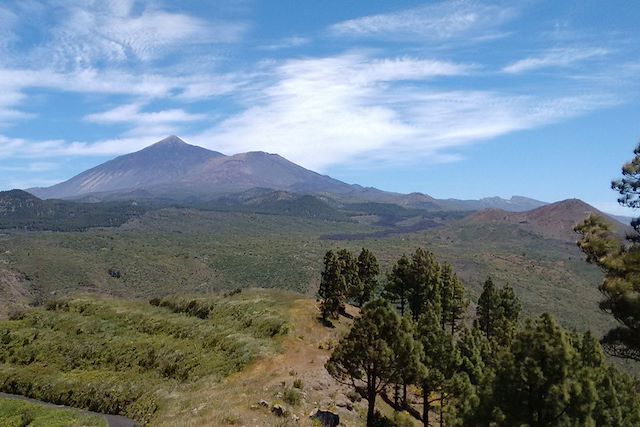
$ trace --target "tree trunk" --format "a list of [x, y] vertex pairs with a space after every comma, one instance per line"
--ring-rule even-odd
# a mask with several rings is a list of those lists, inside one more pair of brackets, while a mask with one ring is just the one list
[[402, 406], [403, 408], [408, 406], [407, 397], [407, 384], [405, 383], [403, 383], [403, 395]]
[[424, 386], [423, 387], [423, 426], [425, 427], [429, 427], [429, 411], [430, 413], [429, 392], [428, 387]]
[[400, 385], [398, 384], [394, 384], [394, 402], [397, 408], [399, 406], [400, 402]]
[[440, 405], [439, 414], [439, 423], [440, 427], [443, 427], [444, 425], [443, 418], [443, 414], [444, 398], [441, 393]]
[[375, 423], [375, 403], [376, 395], [375, 390], [368, 390], [367, 394], [368, 394], [367, 398], [368, 402], [367, 423], [367, 427], [374, 427]]

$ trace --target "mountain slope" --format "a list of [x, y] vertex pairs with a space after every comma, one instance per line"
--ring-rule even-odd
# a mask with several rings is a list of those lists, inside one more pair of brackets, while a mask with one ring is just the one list
[[183, 182], [198, 185], [207, 186], [212, 193], [221, 192], [242, 191], [254, 188], [267, 188], [305, 193], [333, 192], [342, 193], [352, 191], [352, 186], [342, 182], [306, 169], [278, 155], [261, 152], [250, 152], [233, 155], [217, 157], [209, 160], [200, 168], [183, 177]]
[[186, 143], [176, 136], [171, 136], [157, 143], [137, 152], [121, 156], [88, 170], [66, 181], [47, 188], [34, 188], [26, 190], [43, 199], [76, 199], [87, 202], [111, 200], [122, 200], [163, 199], [183, 202], [187, 200], [208, 201], [228, 195], [258, 188], [328, 197], [343, 203], [364, 202], [391, 203], [405, 207], [432, 210], [454, 210], [469, 211], [495, 207], [513, 211], [525, 211], [545, 204], [538, 201], [521, 197], [514, 197], [508, 200], [495, 197], [479, 200], [438, 200], [421, 193], [403, 194], [349, 184], [304, 168], [278, 155], [261, 152], [249, 152], [228, 156]]
[[137, 191], [144, 190], [148, 196], [166, 196], [178, 199], [187, 195], [211, 196], [246, 190], [258, 187], [311, 193], [324, 192], [346, 193], [353, 190], [352, 186], [303, 168], [277, 155], [260, 152], [251, 152], [228, 156], [186, 143], [176, 136], [171, 136], [155, 144], [137, 152], [121, 156], [84, 172], [62, 183], [46, 188], [35, 188], [27, 190], [40, 198], [76, 198], [89, 195], [94, 195], [100, 198], [106, 195], [116, 193], [130, 194]]
[[546, 205], [526, 212], [509, 212], [498, 209], [489, 209], [474, 214], [468, 217], [466, 221], [477, 223], [501, 223], [516, 224], [548, 238], [566, 241], [576, 241], [578, 236], [573, 230], [575, 226], [592, 213], [608, 219], [610, 223], [619, 234], [624, 234], [626, 229], [624, 225], [592, 206], [578, 199], [570, 199]]
[[92, 193], [102, 193], [138, 189], [171, 183], [181, 179], [195, 169], [200, 167], [209, 160], [223, 155], [219, 153], [195, 146], [186, 143], [176, 136], [171, 136], [155, 144], [137, 152], [121, 156], [86, 171], [62, 183], [46, 188], [36, 188], [27, 190], [37, 196], [44, 199], [57, 198], [72, 198]]

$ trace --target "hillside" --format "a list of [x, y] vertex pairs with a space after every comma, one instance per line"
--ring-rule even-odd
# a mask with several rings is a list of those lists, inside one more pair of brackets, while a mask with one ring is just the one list
[[[314, 426], [308, 414], [317, 409], [330, 410], [339, 413], [343, 425], [360, 425], [363, 403], [351, 402], [347, 396], [348, 388], [337, 384], [324, 368], [332, 346], [349, 325], [348, 319], [333, 329], [324, 327], [317, 320], [315, 301], [285, 292], [257, 290], [247, 290], [241, 293], [194, 298], [176, 297], [152, 301], [154, 303], [83, 297], [52, 303], [25, 313], [20, 320], [0, 322], [0, 390], [103, 413], [123, 414], [141, 423], [156, 426], [193, 425], [203, 426], [246, 425], [259, 426], [294, 425], [293, 417], [299, 418], [295, 425]], [[288, 412], [285, 417], [272, 414], [273, 405], [279, 405]]]
[[515, 213], [497, 209], [491, 209], [479, 212], [469, 216], [466, 220], [471, 223], [495, 223], [516, 224], [525, 229], [530, 230], [547, 238], [575, 242], [578, 237], [572, 229], [592, 213], [607, 218], [618, 234], [624, 235], [626, 228], [622, 223], [581, 200], [575, 199], [569, 199], [540, 207], [527, 212]]
[[77, 203], [60, 200], [42, 200], [29, 193], [21, 190], [0, 191], [0, 229], [20, 229], [32, 231], [79, 231], [94, 227], [118, 227], [132, 218], [139, 216], [148, 211], [151, 207], [150, 203], [127, 202], [123, 201], [99, 203]]
[[29, 276], [31, 287], [46, 298], [86, 291], [138, 298], [148, 298], [182, 292], [204, 293], [246, 287], [280, 288], [313, 295], [319, 283], [322, 257], [329, 248], [344, 247], [356, 250], [369, 247], [379, 258], [385, 271], [403, 253], [409, 253], [422, 246], [434, 251], [441, 260], [450, 262], [465, 282], [473, 299], [478, 296], [482, 281], [489, 275], [501, 282], [510, 282], [522, 296], [526, 312], [534, 314], [550, 311], [570, 327], [589, 327], [602, 332], [610, 326], [612, 320], [596, 308], [600, 297], [597, 287], [601, 279], [599, 270], [585, 263], [574, 240], [550, 238], [533, 230], [529, 224], [459, 220], [450, 219], [430, 226], [420, 223], [394, 228], [363, 222], [344, 221], [265, 214], [211, 211], [173, 208], [150, 212], [118, 228], [58, 233], [9, 233], [0, 237], [0, 262], [20, 277]]
[[182, 178], [211, 159], [224, 156], [222, 154], [187, 144], [175, 136], [171, 136], [157, 143], [137, 152], [121, 156], [86, 171], [66, 181], [47, 188], [32, 188], [27, 191], [43, 199], [60, 198], [76, 198], [83, 195], [94, 193], [106, 193], [118, 191], [128, 191], [171, 183]]

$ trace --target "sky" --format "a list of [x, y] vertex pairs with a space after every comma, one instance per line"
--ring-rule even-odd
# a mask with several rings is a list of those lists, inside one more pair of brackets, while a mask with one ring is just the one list
[[305, 167], [351, 183], [404, 193], [418, 191], [440, 198], [476, 199], [481, 197], [522, 195], [549, 202], [576, 197], [611, 213], [634, 214], [618, 205], [609, 183], [619, 175], [622, 164], [631, 159], [640, 134], [640, 2], [634, 0], [411, 1], [351, 0], [296, 1], [292, 0], [193, 0], [186, 2], [155, 0], [4, 0], [0, 2], [0, 189], [53, 185], [116, 156], [135, 151], [174, 133], [188, 142], [228, 154], [250, 151], [275, 152]]

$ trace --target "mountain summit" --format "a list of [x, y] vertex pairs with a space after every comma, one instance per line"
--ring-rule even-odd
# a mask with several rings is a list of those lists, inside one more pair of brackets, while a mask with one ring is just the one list
[[94, 194], [126, 193], [143, 191], [153, 196], [174, 197], [217, 195], [260, 187], [281, 190], [308, 192], [335, 192], [342, 193], [352, 191], [352, 186], [326, 176], [321, 175], [301, 167], [277, 155], [260, 152], [251, 152], [229, 156], [200, 147], [188, 144], [176, 136], [170, 136], [139, 151], [118, 157], [86, 171], [66, 181], [47, 188], [34, 188], [27, 190], [42, 199], [57, 198], [76, 198]]

